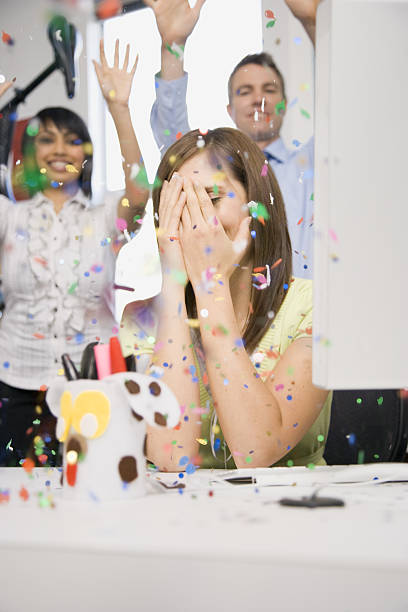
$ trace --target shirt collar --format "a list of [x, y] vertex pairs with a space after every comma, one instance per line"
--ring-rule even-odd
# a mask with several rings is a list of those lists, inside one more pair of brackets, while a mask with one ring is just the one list
[[[83, 192], [80, 188], [73, 196], [64, 202], [64, 207], [77, 203], [81, 205], [85, 208], [90, 208], [90, 200]], [[33, 196], [32, 201], [35, 206], [39, 206], [45, 203], [52, 203], [50, 199], [46, 197], [42, 191], [39, 191]]]
[[283, 142], [283, 141], [279, 136], [279, 138], [270, 143], [264, 150], [266, 151], [278, 160], [283, 163], [287, 162], [289, 158], [291, 153], [286, 147]]

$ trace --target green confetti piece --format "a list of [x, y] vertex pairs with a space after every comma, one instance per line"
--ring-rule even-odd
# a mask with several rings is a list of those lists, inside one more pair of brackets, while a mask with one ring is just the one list
[[40, 419], [36, 418], [38, 419], [36, 419], [32, 422], [34, 426], [35, 425], [39, 425], [41, 423]]
[[269, 220], [269, 214], [266, 208], [262, 203], [258, 202], [252, 202], [248, 204], [251, 212], [251, 214], [254, 218], [261, 217], [265, 220]]
[[306, 110], [301, 108], [300, 111], [303, 116], [308, 119], [310, 119], [310, 115]]
[[360, 450], [358, 453], [357, 462], [359, 464], [363, 464], [364, 462], [365, 452], [364, 450]]
[[294, 461], [292, 459], [288, 459], [290, 460], [287, 460], [287, 465], [288, 467], [292, 467], [294, 465]]
[[219, 191], [219, 189], [218, 185], [214, 184], [213, 187], [213, 191], [214, 195], [218, 195]]
[[171, 443], [172, 445], [176, 445], [177, 444], [177, 440], [173, 440]]
[[362, 398], [357, 398], [356, 401], [357, 404], [362, 404]]
[[294, 373], [294, 369], [291, 365], [289, 368], [288, 366], [287, 372], [288, 376], [292, 376]]
[[72, 295], [75, 291], [78, 286], [78, 282], [75, 282], [69, 287], [68, 292], [68, 293]]
[[249, 464], [250, 463], [252, 462], [252, 458], [251, 456], [247, 456], [245, 459], [245, 462]]
[[324, 437], [322, 434], [320, 434], [317, 436], [317, 440], [320, 442], [323, 442], [325, 438]]
[[372, 456], [376, 459], [379, 459], [379, 455], [376, 453]]
[[284, 112], [285, 110], [285, 100], [282, 100], [276, 104], [275, 107], [275, 113], [279, 115], [281, 111]]
[[271, 20], [273, 21], [269, 21], [266, 25], [266, 28], [270, 28], [274, 26], [276, 22], [276, 20]]
[[171, 276], [178, 284], [185, 285], [187, 281], [187, 277], [185, 272], [182, 270], [172, 270], [171, 272]]
[[306, 467], [311, 470], [313, 470], [315, 468], [315, 464], [313, 463], [308, 463]]
[[377, 398], [377, 403], [380, 407], [383, 403], [383, 399], [384, 400], [383, 396], [379, 396], [381, 397]]
[[310, 197], [310, 200], [314, 201], [314, 193], [312, 193]]
[[164, 131], [164, 135], [168, 136], [170, 135], [170, 131], [169, 129], [165, 129]]

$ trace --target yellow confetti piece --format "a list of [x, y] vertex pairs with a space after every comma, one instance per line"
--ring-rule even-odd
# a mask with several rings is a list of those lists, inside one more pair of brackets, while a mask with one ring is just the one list
[[92, 155], [93, 151], [93, 147], [91, 143], [89, 142], [85, 142], [83, 145], [83, 151], [85, 154], [86, 155]]
[[64, 376], [64, 370], [61, 368], [60, 368], [57, 373], [58, 376]]
[[218, 424], [214, 424], [216, 425], [213, 425], [212, 430], [214, 434], [218, 434], [220, 432], [220, 428]]
[[175, 155], [171, 155], [169, 158], [169, 162], [172, 166], [174, 164], [177, 158]]
[[214, 174], [212, 178], [215, 183], [220, 182], [224, 180], [226, 176], [224, 172], [220, 171]]
[[45, 168], [41, 168], [40, 171], [41, 174], [46, 174], [46, 172], [47, 172]]
[[208, 443], [206, 439], [198, 438], [196, 438], [196, 440], [199, 444], [203, 445], [207, 445], [207, 443]]
[[67, 164], [65, 167], [66, 171], [69, 173], [78, 173], [78, 170], [71, 164]]
[[185, 321], [189, 327], [195, 328], [199, 328], [200, 326], [199, 320], [197, 319], [186, 319]]
[[113, 89], [108, 92], [108, 97], [112, 100], [116, 97], [116, 93]]
[[122, 206], [127, 207], [129, 207], [129, 200], [125, 197], [123, 198], [122, 198], [121, 202]]

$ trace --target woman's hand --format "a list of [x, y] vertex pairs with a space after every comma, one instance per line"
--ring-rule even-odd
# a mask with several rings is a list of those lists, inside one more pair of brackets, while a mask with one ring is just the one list
[[15, 81], [15, 77], [10, 81], [5, 81], [4, 83], [0, 84], [0, 97], [13, 85]]
[[190, 7], [188, 0], [143, 0], [147, 6], [151, 7], [154, 12], [159, 32], [164, 44], [169, 44], [170, 46], [174, 43], [184, 45], [188, 37], [193, 30], [199, 17], [200, 12], [205, 0], [198, 0], [193, 8]]
[[159, 226], [157, 234], [162, 266], [164, 275], [170, 275], [177, 283], [186, 285], [187, 279], [185, 264], [180, 244], [179, 228], [182, 212], [186, 202], [186, 194], [183, 190], [183, 179], [179, 175], [175, 173], [169, 182], [165, 180], [162, 186], [160, 197], [159, 212]]
[[228, 237], [215, 213], [213, 204], [203, 185], [197, 181], [193, 184], [187, 177], [184, 181], [184, 190], [186, 194], [187, 200], [181, 215], [180, 238], [181, 247], [188, 276], [194, 289], [205, 287], [207, 281], [211, 279], [215, 274], [219, 274], [224, 282], [228, 281], [234, 271], [234, 266], [240, 262], [250, 239], [249, 226], [252, 218], [248, 216], [241, 221], [234, 241]]
[[137, 55], [133, 66], [128, 73], [128, 69], [130, 49], [130, 45], [127, 43], [125, 57], [122, 68], [119, 67], [119, 39], [117, 39], [115, 44], [114, 63], [112, 67], [108, 66], [104, 50], [104, 43], [102, 39], [100, 42], [100, 64], [93, 59], [93, 62], [101, 91], [108, 105], [116, 104], [115, 105], [127, 107], [131, 90], [132, 84], [138, 61]]

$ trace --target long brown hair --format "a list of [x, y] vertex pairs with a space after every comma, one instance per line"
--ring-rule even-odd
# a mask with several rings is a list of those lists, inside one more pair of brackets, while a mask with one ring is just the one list
[[[270, 270], [271, 284], [263, 290], [259, 290], [252, 286], [250, 312], [246, 322], [243, 338], [247, 351], [252, 352], [271, 325], [272, 312], [276, 314], [282, 303], [289, 285], [292, 271], [292, 252], [283, 199], [278, 183], [273, 172], [258, 146], [248, 137], [240, 131], [232, 128], [217, 128], [202, 135], [198, 129], [187, 133], [167, 150], [159, 166], [157, 174], [160, 186], [164, 180], [169, 180], [174, 172], [178, 171], [187, 160], [197, 155], [207, 153], [219, 169], [224, 168], [244, 187], [249, 202], [254, 201], [258, 206], [257, 212], [266, 210], [264, 222], [258, 218], [252, 218], [250, 229], [256, 233], [251, 242], [250, 257], [255, 268], [265, 268], [267, 263], [271, 268], [278, 260], [282, 260], [276, 267]], [[186, 289], [186, 305], [188, 316], [194, 319], [197, 315], [195, 297], [191, 284], [188, 282]], [[153, 204], [157, 223], [161, 187], [156, 187], [153, 191]]]

